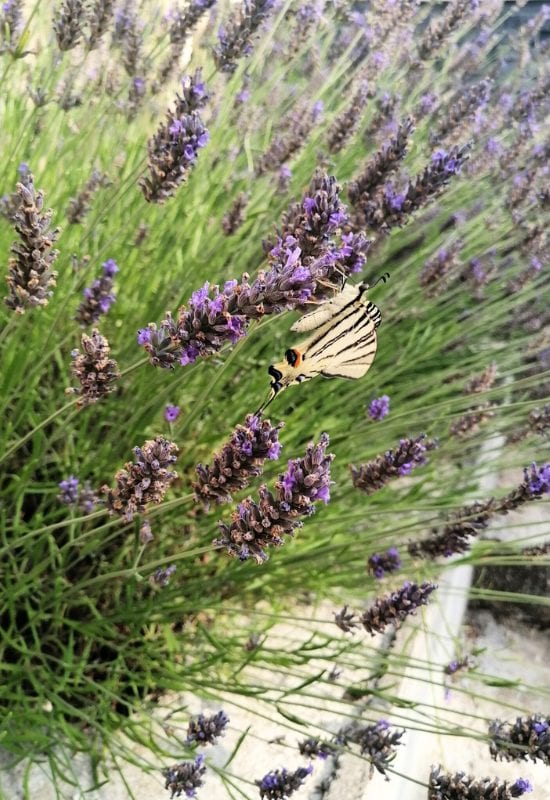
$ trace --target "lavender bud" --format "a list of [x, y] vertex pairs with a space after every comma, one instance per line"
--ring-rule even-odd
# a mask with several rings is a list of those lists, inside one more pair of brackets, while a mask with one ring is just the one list
[[103, 269], [103, 273], [101, 277], [93, 281], [92, 285], [84, 289], [83, 293], [84, 299], [79, 306], [75, 315], [76, 321], [83, 327], [97, 323], [101, 316], [107, 313], [116, 299], [113, 293], [113, 276], [119, 271], [116, 263], [113, 259], [109, 259], [102, 264]]
[[376, 553], [370, 556], [368, 560], [368, 570], [375, 578], [380, 579], [384, 577], [385, 573], [392, 573], [398, 571], [401, 566], [401, 562], [398, 550], [394, 547], [392, 547], [387, 550], [385, 554], [380, 554]]
[[401, 588], [395, 592], [377, 598], [372, 606], [363, 613], [361, 621], [366, 631], [372, 635], [383, 632], [388, 624], [399, 628], [407, 616], [414, 614], [421, 605], [427, 604], [430, 595], [438, 586], [430, 582], [425, 582], [420, 585], [406, 581]]
[[213, 542], [216, 547], [225, 549], [229, 555], [244, 561], [251, 557], [259, 564], [268, 559], [265, 549], [271, 546], [278, 547], [284, 545], [283, 534], [294, 536], [294, 530], [302, 524], [298, 517], [311, 516], [315, 510], [314, 503], [319, 500], [325, 503], [329, 502], [330, 464], [334, 456], [325, 452], [329, 442], [327, 434], [322, 434], [318, 445], [309, 444], [304, 458], [289, 461], [287, 472], [279, 477], [275, 487], [275, 496], [264, 484], [259, 491], [259, 504], [249, 497], [239, 504], [237, 511], [233, 513], [230, 526], [220, 522], [219, 527], [222, 535]]
[[67, 51], [77, 46], [80, 40], [82, 29], [84, 22], [84, 4], [83, 0], [63, 0], [54, 17], [53, 26], [59, 48], [62, 51]]
[[101, 335], [97, 329], [93, 329], [90, 337], [82, 333], [81, 341], [82, 353], [77, 349], [73, 350], [71, 370], [73, 375], [79, 382], [81, 388], [71, 388], [65, 391], [69, 394], [78, 394], [77, 406], [81, 408], [94, 403], [114, 391], [116, 382], [120, 376], [117, 362], [109, 357], [110, 347], [107, 339]]
[[95, 0], [88, 11], [88, 19], [89, 33], [87, 41], [88, 50], [94, 50], [99, 44], [101, 39], [107, 32], [113, 16], [113, 0]]
[[196, 757], [194, 761], [184, 761], [170, 768], [163, 770], [163, 775], [166, 780], [165, 788], [171, 791], [170, 798], [180, 797], [184, 792], [187, 798], [196, 798], [196, 790], [202, 786], [204, 773], [207, 771], [204, 765], [204, 756], [201, 754]]
[[202, 77], [202, 69], [198, 68], [193, 75], [188, 75], [184, 76], [181, 82], [181, 88], [180, 93], [176, 93], [175, 110], [175, 116], [179, 118], [200, 110], [205, 107], [209, 99], [205, 82]]
[[249, 197], [246, 193], [242, 192], [236, 197], [228, 212], [224, 216], [222, 222], [222, 228], [225, 235], [229, 236], [235, 233], [241, 226], [244, 222], [246, 217], [246, 207], [248, 203]]
[[261, 24], [272, 10], [274, 5], [274, 0], [244, 0], [238, 12], [221, 26], [218, 32], [218, 44], [213, 50], [215, 64], [221, 72], [231, 73], [236, 69], [238, 59], [244, 55], [249, 55], [252, 51], [252, 43], [254, 36]]
[[146, 441], [142, 448], [134, 447], [134, 462], [127, 462], [124, 467], [115, 474], [116, 487], [112, 489], [106, 485], [100, 490], [105, 496], [105, 503], [111, 514], [122, 516], [129, 523], [135, 514], [144, 512], [149, 504], [157, 504], [161, 503], [169, 487], [177, 477], [177, 473], [171, 469], [171, 465], [176, 461], [178, 450], [176, 445], [163, 437], [159, 436], [152, 440]]
[[197, 501], [202, 501], [207, 507], [211, 500], [218, 503], [231, 502], [233, 494], [248, 486], [252, 478], [261, 474], [266, 459], [276, 460], [280, 454], [281, 446], [278, 440], [278, 433], [284, 423], [272, 426], [269, 420], [248, 414], [244, 425], [238, 425], [228, 441], [214, 458], [212, 464], [207, 466], [200, 464], [196, 468], [198, 479], [193, 485]]
[[531, 784], [527, 781], [520, 778], [513, 784], [495, 779], [485, 778], [477, 779], [463, 772], [458, 772], [454, 774], [442, 772], [440, 765], [432, 767], [429, 780], [428, 800], [510, 800], [532, 790]]
[[60, 494], [58, 496], [58, 500], [65, 505], [73, 505], [77, 503], [79, 491], [79, 480], [72, 475], [59, 483]]
[[32, 176], [29, 172], [24, 183], [17, 183], [18, 203], [13, 215], [13, 224], [21, 240], [12, 244], [11, 249], [12, 256], [9, 260], [7, 281], [9, 293], [5, 300], [6, 306], [20, 314], [24, 313], [27, 307], [46, 306], [52, 293], [51, 287], [55, 286], [57, 273], [51, 268], [58, 255], [58, 251], [51, 248], [58, 236], [58, 229], [50, 229], [51, 219], [53, 213], [51, 209], [42, 213], [44, 195], [42, 191], [35, 192]]
[[401, 439], [399, 447], [393, 450], [388, 450], [383, 456], [379, 456], [371, 461], [357, 467], [351, 466], [352, 477], [354, 486], [368, 494], [372, 494], [382, 488], [391, 480], [397, 477], [410, 474], [415, 467], [428, 463], [425, 455], [426, 451], [433, 450], [438, 446], [435, 440], [426, 439], [426, 435], [422, 434], [414, 439]]
[[352, 632], [354, 628], [358, 627], [358, 623], [355, 619], [355, 615], [352, 611], [348, 613], [348, 607], [346, 604], [339, 613], [334, 613], [335, 621], [336, 626], [345, 633]]
[[390, 409], [390, 398], [386, 395], [381, 396], [381, 397], [373, 399], [369, 405], [368, 410], [368, 416], [375, 421], [380, 421], [386, 417]]
[[305, 779], [313, 770], [311, 765], [306, 768], [301, 767], [290, 773], [287, 769], [271, 771], [260, 780], [254, 781], [259, 788], [261, 800], [285, 800], [303, 785]]
[[329, 755], [333, 755], [336, 751], [335, 746], [327, 742], [322, 741], [318, 737], [306, 739], [299, 743], [298, 746], [300, 754], [311, 759], [318, 758], [325, 760]]
[[362, 727], [352, 733], [350, 740], [360, 745], [361, 754], [368, 757], [371, 763], [371, 776], [374, 768], [389, 780], [386, 774], [386, 770], [396, 756], [396, 746], [402, 744], [401, 739], [406, 731], [391, 730], [388, 721], [381, 719], [376, 724]]
[[185, 742], [186, 746], [191, 746], [195, 744], [202, 745], [215, 744], [218, 737], [224, 735], [229, 719], [223, 711], [219, 711], [218, 713], [208, 718], [201, 714], [195, 719], [191, 719], [188, 726], [187, 737]]

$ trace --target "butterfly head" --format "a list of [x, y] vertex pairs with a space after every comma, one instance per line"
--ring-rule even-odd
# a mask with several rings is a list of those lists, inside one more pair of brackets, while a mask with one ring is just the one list
[[302, 362], [302, 354], [294, 348], [286, 351], [284, 361], [269, 366], [268, 373], [273, 380], [270, 385], [270, 394], [265, 402], [256, 413], [259, 414], [266, 408], [279, 393], [293, 383], [300, 383], [307, 378], [300, 370], [300, 366]]

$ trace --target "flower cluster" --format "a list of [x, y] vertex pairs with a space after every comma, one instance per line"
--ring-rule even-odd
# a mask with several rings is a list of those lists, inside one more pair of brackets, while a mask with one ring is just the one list
[[394, 478], [410, 474], [414, 468], [428, 462], [424, 453], [437, 447], [437, 442], [426, 438], [426, 434], [422, 434], [414, 439], [405, 438], [400, 440], [399, 448], [388, 451], [384, 454], [358, 467], [351, 465], [351, 471], [354, 486], [368, 494], [372, 494], [381, 489]]
[[300, 742], [298, 746], [300, 754], [311, 759], [318, 758], [325, 760], [329, 755], [333, 755], [336, 751], [336, 747], [330, 743], [323, 741], [317, 737], [313, 738], [308, 738]]
[[388, 395], [382, 395], [381, 397], [373, 399], [369, 405], [368, 410], [368, 414], [369, 418], [375, 421], [381, 421], [389, 413], [390, 407], [390, 399]]
[[79, 395], [77, 402], [79, 408], [92, 404], [114, 391], [116, 382], [119, 378], [120, 374], [117, 362], [109, 356], [110, 350], [109, 341], [94, 328], [91, 335], [82, 334], [81, 341], [82, 353], [77, 348], [71, 352], [72, 359], [71, 370], [73, 375], [80, 384], [79, 388], [72, 387], [66, 390], [66, 394], [75, 394]]
[[401, 739], [406, 731], [391, 730], [388, 720], [381, 719], [377, 723], [356, 729], [348, 738], [360, 746], [361, 754], [367, 756], [371, 763], [371, 774], [374, 768], [388, 779], [386, 775], [386, 769], [394, 759], [396, 755], [396, 746], [402, 744]]
[[397, 629], [408, 616], [414, 614], [421, 605], [427, 605], [430, 595], [438, 586], [430, 582], [425, 582], [420, 585], [406, 581], [400, 589], [390, 594], [377, 598], [374, 603], [362, 614], [361, 621], [366, 631], [372, 635], [383, 632], [388, 625], [394, 625]]
[[228, 211], [224, 216], [222, 220], [222, 229], [225, 236], [233, 235], [241, 226], [245, 222], [246, 208], [248, 203], [249, 197], [246, 193], [241, 192], [236, 198]]
[[307, 767], [299, 767], [293, 773], [285, 769], [272, 771], [265, 775], [261, 780], [257, 780], [256, 783], [260, 791], [260, 796], [261, 800], [285, 800], [303, 785], [305, 779], [313, 770], [311, 765]]
[[116, 485], [114, 489], [104, 484], [101, 491], [105, 496], [105, 503], [110, 513], [119, 515], [129, 522], [135, 514], [145, 511], [148, 505], [161, 503], [167, 490], [177, 477], [177, 473], [170, 468], [177, 459], [178, 449], [176, 445], [163, 437], [159, 436], [154, 439], [146, 441], [143, 447], [134, 447], [134, 462], [127, 462], [124, 467], [115, 474]]
[[67, 51], [77, 46], [80, 40], [82, 29], [85, 19], [85, 12], [83, 0], [63, 0], [59, 8], [54, 17], [53, 26], [59, 48], [62, 51]]
[[274, 7], [274, 0], [243, 0], [241, 7], [236, 15], [218, 29], [218, 43], [213, 50], [214, 62], [221, 72], [232, 73], [236, 69], [238, 59], [244, 55], [249, 55], [252, 51], [252, 40], [259, 27]]
[[398, 550], [394, 547], [390, 547], [384, 554], [380, 554], [376, 553], [370, 556], [368, 560], [368, 570], [375, 578], [380, 579], [384, 577], [386, 573], [392, 573], [398, 571], [401, 566], [401, 561]]
[[519, 778], [513, 784], [495, 779], [485, 778], [477, 779], [463, 772], [458, 772], [454, 774], [442, 772], [441, 766], [437, 765], [432, 767], [429, 779], [428, 800], [511, 800], [533, 790], [529, 781]]
[[265, 484], [259, 488], [259, 503], [249, 497], [239, 504], [237, 511], [233, 513], [231, 524], [219, 523], [221, 534], [214, 542], [215, 547], [225, 548], [227, 553], [244, 561], [251, 557], [259, 564], [267, 560], [266, 548], [283, 546], [283, 534], [292, 536], [295, 529], [302, 524], [298, 518], [314, 514], [316, 501], [329, 502], [330, 464], [334, 456], [325, 452], [330, 439], [323, 433], [317, 445], [310, 444], [303, 459], [289, 460], [287, 472], [279, 477], [273, 494]]
[[108, 31], [113, 15], [114, 0], [94, 0], [89, 9], [88, 20], [89, 31], [87, 39], [87, 46], [90, 51], [97, 48], [102, 38]]
[[269, 420], [248, 414], [244, 424], [236, 427], [229, 440], [214, 458], [211, 465], [204, 466], [200, 463], [196, 468], [198, 479], [193, 485], [196, 498], [207, 505], [212, 501], [219, 503], [230, 502], [233, 494], [248, 486], [252, 477], [260, 475], [266, 459], [276, 460], [279, 456], [282, 447], [277, 437], [283, 423], [272, 426]]
[[419, 57], [423, 60], [429, 60], [441, 48], [445, 41], [458, 26], [465, 15], [475, 7], [471, 0], [452, 0], [448, 4], [444, 13], [440, 19], [430, 25], [418, 45], [418, 51]]
[[439, 556], [448, 557], [454, 554], [464, 553], [469, 549], [471, 539], [487, 528], [494, 516], [515, 510], [527, 502], [538, 499], [550, 491], [550, 464], [546, 464], [539, 469], [535, 463], [524, 469], [524, 480], [519, 486], [500, 499], [491, 498], [484, 501], [477, 501], [458, 510], [440, 532], [436, 531], [424, 541], [412, 542], [408, 545], [408, 551], [412, 557], [434, 558]]
[[63, 480], [58, 484], [60, 491], [58, 498], [61, 503], [65, 505], [78, 507], [84, 514], [90, 514], [94, 509], [95, 505], [98, 501], [96, 494], [93, 491], [89, 482], [86, 482], [81, 488], [79, 479], [71, 475], [68, 478]]
[[359, 126], [369, 93], [368, 84], [363, 82], [353, 96], [348, 107], [335, 119], [328, 133], [327, 143], [329, 151], [334, 154], [341, 151]]
[[181, 52], [181, 46], [185, 43], [187, 36], [198, 23], [203, 14], [215, 4], [216, 0], [192, 0], [186, 6], [183, 11], [177, 8], [172, 13], [169, 35], [171, 44], [179, 46], [178, 52]]
[[215, 744], [217, 739], [225, 733], [225, 729], [229, 723], [229, 719], [223, 711], [221, 711], [210, 717], [205, 717], [202, 713], [195, 719], [191, 719], [188, 726], [186, 744], [188, 746], [196, 744], [200, 745]]
[[493, 758], [510, 761], [515, 760], [523, 760], [542, 761], [545, 765], [550, 765], [550, 717], [539, 714], [526, 717], [518, 717], [514, 723], [503, 722], [494, 719], [489, 726], [489, 734], [491, 738], [490, 751]]
[[35, 192], [32, 175], [28, 173], [23, 181], [17, 184], [17, 194], [18, 200], [14, 207], [12, 222], [21, 240], [12, 244], [11, 249], [12, 256], [9, 260], [7, 281], [9, 293], [5, 300], [7, 306], [18, 313], [23, 314], [27, 307], [46, 306], [52, 293], [51, 288], [55, 286], [57, 273], [51, 268], [58, 255], [58, 251], [51, 248], [58, 236], [58, 229], [51, 230], [50, 226], [53, 213], [51, 209], [42, 213], [44, 196], [42, 191]]
[[119, 271], [116, 263], [113, 259], [109, 259], [102, 264], [103, 272], [102, 276], [94, 281], [90, 287], [86, 287], [83, 291], [83, 295], [84, 299], [79, 306], [75, 315], [76, 321], [83, 327], [97, 323], [101, 316], [107, 313], [116, 299], [113, 293], [113, 277]]
[[171, 791], [170, 798], [179, 797], [184, 793], [188, 799], [196, 797], [196, 790], [202, 786], [204, 773], [207, 771], [204, 765], [204, 756], [201, 754], [196, 757], [194, 761], [188, 761], [182, 762], [170, 768], [163, 770], [163, 775], [166, 779], [165, 788]]
[[199, 150], [208, 143], [209, 134], [202, 121], [197, 109], [201, 107], [206, 94], [199, 71], [193, 76], [187, 76], [183, 84], [183, 96], [177, 95], [175, 109], [166, 112], [166, 121], [162, 123], [148, 145], [150, 175], [141, 179], [139, 183], [145, 198], [149, 202], [163, 203], [174, 194], [179, 185], [184, 181], [196, 162]]
[[92, 197], [95, 192], [101, 187], [108, 185], [109, 181], [108, 177], [99, 171], [94, 169], [89, 179], [85, 185], [75, 198], [70, 198], [66, 213], [69, 223], [74, 224], [82, 222], [89, 211]]
[[348, 606], [345, 604], [341, 611], [334, 613], [335, 623], [339, 629], [346, 633], [351, 632], [358, 627], [358, 623], [356, 620], [356, 616], [354, 612], [348, 612]]

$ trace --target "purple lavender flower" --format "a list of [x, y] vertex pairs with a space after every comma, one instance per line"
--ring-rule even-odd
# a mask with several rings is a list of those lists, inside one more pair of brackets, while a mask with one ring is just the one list
[[533, 787], [531, 783], [527, 780], [522, 778], [518, 778], [510, 788], [510, 792], [512, 795], [512, 797], [516, 797], [520, 796], [525, 793], [529, 793], [533, 791]]
[[196, 797], [196, 790], [202, 786], [204, 773], [207, 771], [204, 765], [204, 755], [201, 754], [196, 757], [194, 761], [184, 761], [170, 768], [163, 770], [163, 775], [166, 780], [165, 788], [171, 791], [171, 798], [176, 797], [180, 797], [183, 792], [187, 798], [192, 798]]
[[420, 585], [406, 581], [400, 589], [390, 594], [377, 598], [373, 604], [362, 614], [361, 621], [366, 631], [372, 634], [383, 632], [388, 625], [394, 625], [397, 629], [409, 615], [414, 614], [420, 606], [428, 603], [429, 597], [438, 586], [430, 582], [425, 582]]
[[212, 501], [219, 503], [230, 502], [233, 494], [249, 485], [251, 478], [260, 475], [266, 459], [274, 460], [279, 457], [282, 448], [277, 436], [283, 424], [272, 426], [269, 420], [248, 414], [244, 425], [238, 425], [228, 441], [214, 458], [211, 465], [205, 466], [198, 464], [196, 468], [198, 479], [193, 485], [196, 498], [207, 506]]
[[495, 779], [485, 778], [477, 779], [463, 772], [458, 772], [454, 774], [442, 772], [442, 767], [438, 765], [432, 767], [429, 779], [428, 800], [496, 800], [510, 800], [532, 790], [530, 782], [521, 778], [517, 779], [513, 784]]
[[541, 760], [545, 765], [550, 765], [550, 716], [537, 714], [526, 717], [518, 717], [514, 723], [493, 720], [489, 726], [489, 735], [491, 739], [490, 752], [493, 759], [512, 761], [530, 760], [534, 761]]
[[390, 407], [390, 398], [386, 395], [381, 396], [381, 397], [373, 399], [370, 404], [368, 410], [368, 415], [372, 420], [381, 421], [389, 413]]
[[172, 423], [176, 421], [180, 414], [181, 410], [179, 406], [175, 405], [168, 404], [165, 409], [164, 416], [168, 423]]
[[537, 469], [535, 461], [530, 465], [530, 469], [526, 468], [524, 470], [524, 483], [532, 495], [539, 497], [546, 493], [550, 492], [550, 462]]
[[299, 767], [294, 772], [290, 772], [286, 769], [272, 771], [267, 774], [260, 780], [255, 781], [260, 791], [260, 796], [261, 800], [285, 800], [303, 785], [305, 778], [313, 772], [313, 768], [310, 764], [307, 768]]
[[437, 441], [426, 439], [426, 435], [422, 434], [414, 439], [401, 439], [399, 447], [393, 450], [388, 450], [385, 454], [357, 467], [351, 466], [353, 485], [368, 494], [372, 494], [382, 488], [391, 480], [396, 477], [410, 474], [414, 468], [427, 462], [425, 452], [437, 448]]
[[336, 751], [336, 747], [330, 743], [322, 741], [319, 737], [314, 737], [303, 740], [298, 745], [300, 754], [311, 759], [318, 758], [322, 760], [326, 760], [328, 756], [334, 754]]
[[79, 491], [79, 480], [75, 477], [71, 475], [66, 479], [62, 480], [59, 484], [60, 494], [57, 496], [60, 502], [66, 505], [73, 505], [77, 503]]
[[101, 316], [109, 311], [110, 307], [115, 301], [115, 296], [112, 292], [113, 286], [113, 277], [119, 271], [115, 259], [109, 259], [102, 264], [103, 271], [103, 275], [94, 281], [91, 286], [84, 289], [83, 292], [84, 299], [78, 308], [75, 317], [76, 321], [83, 327], [97, 323]]
[[392, 730], [388, 720], [381, 719], [377, 723], [360, 728], [347, 735], [348, 739], [360, 745], [361, 754], [367, 756], [371, 763], [371, 777], [375, 767], [375, 769], [389, 780], [386, 775], [386, 770], [396, 756], [396, 746], [402, 744], [401, 739], [404, 735], [405, 731]]
[[380, 554], [376, 553], [369, 557], [368, 562], [368, 567], [369, 571], [375, 578], [379, 579], [383, 578], [386, 573], [392, 573], [398, 571], [401, 566], [401, 562], [398, 550], [394, 547], [392, 547], [387, 550], [385, 554]]
[[191, 719], [188, 725], [187, 737], [185, 743], [188, 747], [197, 744], [203, 746], [209, 744], [216, 744], [216, 740], [225, 733], [225, 729], [229, 723], [229, 719], [224, 711], [220, 711], [211, 717], [206, 717], [202, 713], [195, 719]]
[[314, 514], [316, 501], [329, 502], [330, 464], [334, 456], [325, 452], [329, 442], [327, 434], [322, 434], [318, 445], [309, 444], [304, 458], [289, 461], [287, 472], [279, 477], [273, 494], [266, 485], [261, 486], [259, 492], [259, 504], [250, 497], [239, 504], [237, 511], [233, 513], [231, 524], [219, 523], [221, 536], [213, 542], [216, 547], [225, 549], [228, 554], [243, 561], [251, 557], [260, 565], [268, 559], [265, 549], [271, 546], [278, 547], [284, 545], [283, 534], [294, 536], [294, 530], [302, 524], [298, 517], [306, 517]]
[[244, 55], [249, 55], [252, 51], [252, 44], [253, 38], [261, 24], [267, 17], [275, 5], [274, 0], [243, 0], [242, 6], [237, 13], [220, 27], [218, 31], [218, 44], [213, 50], [214, 60], [217, 66], [222, 72], [231, 73], [236, 69], [238, 59]]

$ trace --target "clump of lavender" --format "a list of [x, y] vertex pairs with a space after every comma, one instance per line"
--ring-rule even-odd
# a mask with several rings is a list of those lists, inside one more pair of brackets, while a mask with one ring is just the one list
[[428, 800], [510, 800], [533, 790], [529, 781], [520, 778], [511, 784], [505, 781], [487, 778], [477, 779], [463, 772], [452, 773], [443, 773], [440, 765], [432, 767], [429, 779]]
[[287, 769], [277, 770], [267, 773], [261, 780], [254, 781], [259, 788], [261, 800], [284, 800], [289, 797], [298, 789], [303, 785], [305, 779], [313, 770], [311, 765], [307, 767], [299, 767], [293, 772], [288, 771]]
[[83, 0], [63, 0], [60, 6], [54, 16], [53, 26], [59, 48], [62, 51], [67, 51], [72, 49], [79, 44], [84, 22], [84, 4]]
[[230, 74], [236, 69], [238, 59], [244, 55], [249, 55], [252, 51], [252, 42], [255, 34], [274, 6], [274, 0], [244, 0], [238, 12], [221, 26], [218, 31], [218, 43], [213, 50], [214, 61], [219, 70]]
[[71, 475], [68, 478], [63, 480], [58, 484], [60, 491], [58, 498], [61, 503], [65, 505], [78, 507], [83, 513], [88, 514], [93, 511], [98, 499], [93, 491], [89, 482], [86, 482], [81, 488], [79, 479]]
[[408, 616], [414, 614], [421, 605], [426, 605], [432, 592], [436, 589], [437, 585], [430, 582], [425, 582], [420, 585], [406, 581], [400, 589], [390, 594], [377, 598], [374, 603], [362, 614], [361, 621], [366, 631], [372, 635], [383, 632], [388, 625], [393, 625], [397, 629]]
[[206, 95], [204, 85], [200, 79], [200, 70], [193, 76], [187, 76], [183, 83], [183, 94], [176, 96], [175, 110], [167, 110], [165, 122], [161, 123], [157, 131], [148, 144], [150, 176], [141, 179], [139, 183], [145, 198], [149, 202], [162, 203], [174, 194], [179, 185], [184, 181], [196, 162], [199, 150], [207, 144], [209, 136], [208, 131], [202, 121], [197, 109], [203, 106], [203, 100]]
[[358, 467], [351, 465], [352, 480], [355, 487], [370, 495], [381, 489], [390, 481], [395, 478], [410, 474], [414, 468], [427, 463], [425, 452], [437, 448], [437, 442], [426, 438], [426, 434], [422, 434], [414, 439], [405, 438], [400, 440], [399, 448], [389, 450], [384, 454]]
[[113, 8], [114, 4], [113, 0], [94, 0], [88, 11], [88, 24], [89, 32], [87, 40], [87, 46], [90, 51], [97, 48], [101, 40], [108, 30], [113, 16]]
[[420, 273], [419, 282], [426, 296], [431, 298], [439, 296], [447, 289], [452, 278], [456, 276], [460, 266], [459, 252], [462, 244], [459, 240], [448, 247], [442, 248], [432, 257], [426, 261]]
[[18, 42], [22, 19], [22, 0], [6, 0], [2, 5], [1, 9], [0, 24], [0, 35], [1, 37], [0, 54], [5, 51], [14, 53]]
[[6, 306], [22, 315], [28, 307], [46, 306], [52, 293], [51, 287], [55, 286], [57, 274], [52, 268], [59, 252], [51, 247], [57, 238], [59, 231], [50, 227], [53, 213], [50, 208], [42, 214], [44, 195], [43, 191], [35, 191], [32, 174], [28, 173], [24, 181], [17, 184], [18, 201], [13, 216], [13, 223], [21, 241], [13, 243], [11, 247], [12, 256], [9, 260], [7, 281], [9, 293], [5, 300]]
[[341, 151], [357, 129], [361, 121], [362, 116], [369, 93], [368, 85], [365, 81], [358, 89], [352, 98], [349, 105], [341, 114], [337, 116], [329, 130], [327, 141], [328, 148], [331, 153], [336, 153]]
[[389, 780], [386, 770], [396, 756], [396, 746], [402, 744], [401, 739], [405, 735], [405, 730], [390, 730], [390, 724], [387, 720], [381, 719], [377, 723], [356, 729], [349, 738], [360, 746], [361, 754], [368, 757], [371, 763], [371, 776], [375, 769]]
[[232, 495], [249, 485], [252, 478], [261, 474], [266, 459], [276, 460], [279, 456], [282, 448], [277, 436], [284, 423], [273, 426], [267, 418], [262, 420], [259, 416], [247, 415], [244, 425], [237, 425], [229, 440], [215, 457], [210, 465], [205, 466], [198, 464], [196, 469], [198, 480], [193, 483], [196, 499], [208, 506], [209, 502], [223, 503], [232, 501]]
[[225, 733], [225, 729], [229, 723], [229, 719], [223, 710], [210, 717], [206, 717], [202, 713], [195, 719], [191, 719], [188, 725], [187, 736], [185, 744], [189, 746], [196, 744], [200, 745], [215, 744], [217, 739]]
[[504, 722], [495, 719], [489, 724], [490, 748], [491, 756], [496, 760], [519, 761], [523, 760], [542, 761], [545, 765], [550, 765], [550, 716], [535, 714], [527, 717], [518, 717], [514, 723]]
[[248, 203], [249, 197], [245, 192], [240, 192], [228, 211], [224, 216], [222, 220], [222, 228], [225, 235], [229, 236], [235, 233], [241, 226], [244, 222], [246, 217], [246, 208]]
[[84, 289], [83, 294], [84, 299], [79, 306], [75, 315], [76, 321], [83, 327], [97, 323], [101, 316], [107, 313], [116, 299], [113, 293], [113, 277], [119, 271], [115, 259], [109, 259], [102, 264], [103, 272], [101, 277], [94, 280], [91, 286]]
[[143, 447], [134, 447], [134, 462], [127, 462], [124, 467], [115, 474], [116, 487], [112, 489], [105, 484], [100, 491], [105, 495], [105, 503], [110, 512], [123, 517], [129, 523], [135, 514], [144, 512], [149, 504], [159, 504], [163, 499], [169, 487], [177, 477], [177, 473], [170, 468], [177, 459], [178, 448], [174, 443], [158, 435], [155, 439], [146, 441]]
[[382, 395], [381, 397], [373, 399], [369, 405], [368, 410], [368, 414], [369, 418], [375, 421], [380, 421], [386, 417], [390, 410], [390, 399], [388, 395]]
[[493, 517], [500, 514], [504, 515], [520, 507], [527, 502], [538, 499], [550, 491], [550, 463], [540, 468], [534, 463], [530, 467], [524, 469], [524, 480], [519, 486], [500, 499], [492, 498], [465, 506], [458, 510], [440, 532], [436, 531], [424, 541], [412, 542], [408, 545], [408, 551], [412, 557], [434, 558], [440, 556], [446, 557], [469, 550], [471, 539], [487, 528]]
[[120, 374], [117, 362], [109, 357], [110, 347], [107, 339], [99, 333], [98, 329], [93, 329], [91, 336], [82, 333], [81, 341], [82, 353], [77, 348], [71, 352], [72, 359], [71, 372], [80, 384], [79, 388], [68, 388], [66, 394], [78, 394], [77, 407], [82, 408], [96, 402], [113, 391]]
[[383, 554], [376, 553], [370, 556], [368, 560], [368, 570], [375, 578], [380, 579], [384, 577], [386, 573], [393, 573], [399, 570], [401, 566], [401, 560], [397, 548], [391, 547]]
[[329, 502], [330, 464], [334, 456], [325, 452], [330, 440], [327, 434], [322, 434], [318, 444], [309, 444], [304, 458], [289, 460], [286, 473], [278, 477], [273, 494], [265, 484], [259, 489], [259, 503], [250, 497], [239, 504], [237, 511], [233, 513], [230, 525], [219, 522], [221, 534], [214, 542], [215, 547], [224, 548], [228, 554], [243, 561], [251, 557], [259, 564], [269, 559], [265, 549], [284, 545], [283, 534], [294, 536], [294, 530], [302, 524], [299, 518], [314, 514], [316, 501]]
[[424, 170], [411, 181], [403, 191], [398, 191], [392, 184], [386, 184], [382, 191], [377, 192], [376, 196], [362, 205], [362, 216], [367, 227], [386, 233], [393, 227], [402, 226], [407, 222], [410, 215], [427, 204], [434, 197], [447, 185], [454, 175], [458, 174], [468, 155], [469, 145], [461, 146], [454, 146], [448, 151], [439, 148], [433, 153], [430, 164], [426, 166]]
[[90, 177], [82, 189], [75, 198], [70, 199], [66, 212], [66, 216], [71, 224], [81, 223], [89, 211], [92, 198], [95, 192], [101, 187], [108, 185], [109, 181], [108, 177], [95, 168]]
[[356, 620], [356, 616], [354, 612], [348, 612], [348, 606], [345, 604], [341, 611], [334, 613], [334, 621], [339, 629], [346, 633], [351, 632], [358, 627], [358, 623]]
[[323, 741], [317, 737], [305, 739], [298, 744], [300, 754], [311, 759], [318, 758], [322, 760], [326, 760], [328, 756], [333, 755], [336, 751], [336, 746], [328, 742]]
[[171, 791], [170, 798], [179, 797], [184, 793], [187, 798], [194, 798], [196, 795], [196, 790], [202, 786], [203, 782], [203, 777], [206, 771], [204, 764], [204, 755], [201, 754], [196, 757], [194, 761], [184, 761], [170, 768], [163, 770], [163, 775], [166, 780], [165, 788]]

